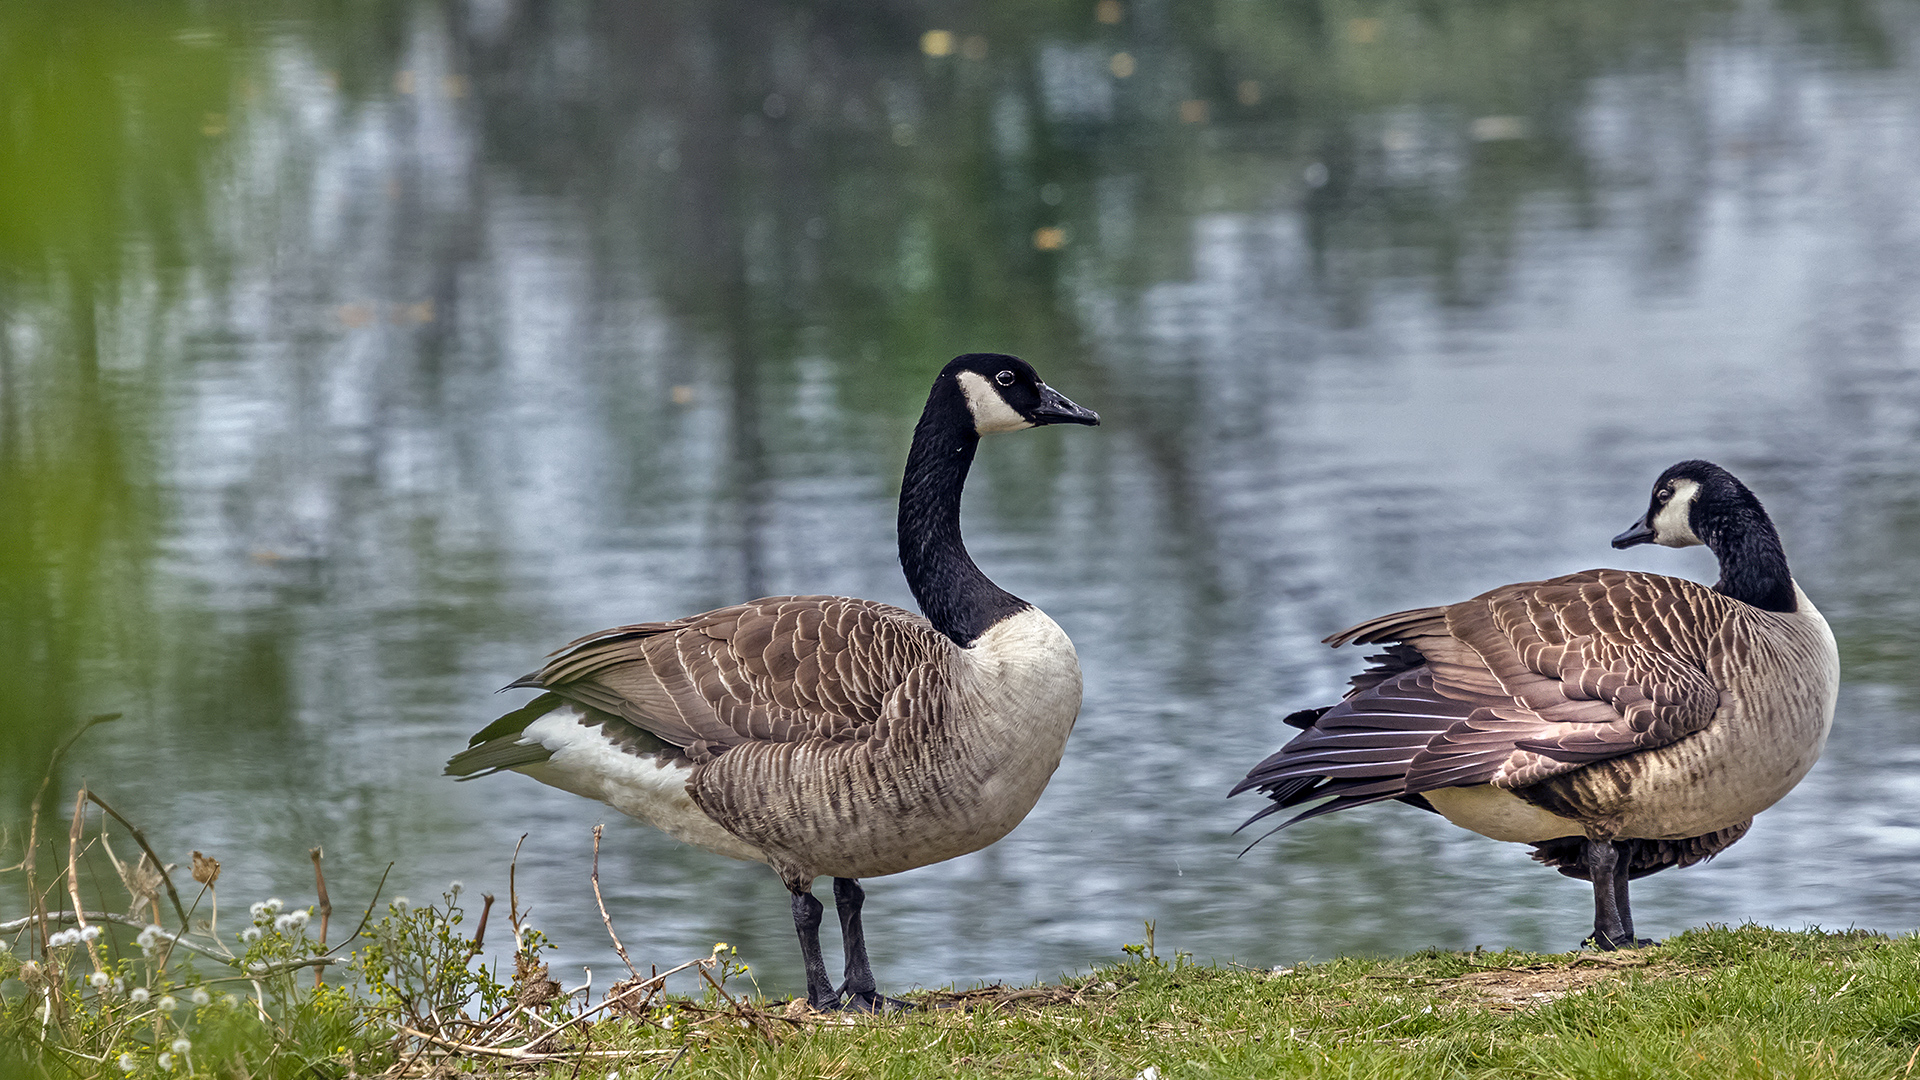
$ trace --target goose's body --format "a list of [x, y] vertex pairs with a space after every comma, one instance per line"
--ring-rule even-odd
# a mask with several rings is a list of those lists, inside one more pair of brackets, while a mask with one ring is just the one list
[[[480, 732], [447, 769], [465, 778], [507, 768], [610, 806], [696, 847], [772, 866], [792, 893], [812, 1005], [879, 1006], [859, 928], [860, 878], [896, 873], [977, 851], [1012, 831], [1034, 805], [1061, 758], [1081, 702], [1081, 674], [1071, 641], [1043, 611], [995, 587], [968, 557], [957, 528], [961, 490], [980, 435], [1049, 423], [1095, 423], [1098, 418], [1052, 391], [1021, 360], [971, 353], [950, 363], [935, 383], [912, 446], [901, 498], [900, 541], [902, 565], [927, 617], [868, 600], [826, 596], [770, 597], [677, 620], [614, 628], [577, 640], [516, 685], [546, 692]], [[810, 890], [816, 876], [833, 876], [848, 952], [847, 985], [837, 992], [826, 979], [817, 937], [821, 909]]]
[[1414, 803], [1492, 839], [1535, 844], [1536, 858], [1596, 884], [1596, 942], [1605, 947], [1633, 941], [1626, 878], [1703, 860], [1741, 838], [1754, 816], [1790, 791], [1818, 759], [1832, 721], [1838, 684], [1837, 649], [1827, 623], [1788, 574], [1776, 534], [1753, 495], [1717, 465], [1685, 461], [1662, 476], [1646, 517], [1614, 543], [1709, 544], [1722, 561], [1722, 581], [1713, 588], [1656, 574], [1603, 570], [1505, 586], [1460, 603], [1379, 617], [1327, 639], [1331, 644], [1387, 644], [1342, 703], [1287, 718], [1305, 731], [1249, 773], [1234, 792], [1258, 787], [1275, 802], [1256, 819], [1285, 807], [1331, 798], [1288, 822], [1389, 798]]

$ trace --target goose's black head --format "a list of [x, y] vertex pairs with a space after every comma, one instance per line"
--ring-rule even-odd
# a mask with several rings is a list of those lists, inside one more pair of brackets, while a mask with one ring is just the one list
[[1621, 549], [1648, 542], [1676, 548], [1708, 544], [1715, 535], [1725, 536], [1768, 520], [1760, 502], [1746, 486], [1724, 468], [1703, 460], [1686, 460], [1667, 468], [1654, 484], [1647, 512], [1632, 527], [1613, 538], [1611, 546]]
[[1097, 413], [1079, 406], [1047, 385], [1032, 366], [1014, 356], [989, 353], [969, 353], [955, 358], [945, 366], [936, 382], [935, 393], [956, 393], [967, 411], [974, 434], [983, 435], [1059, 423], [1098, 425]]
[[1612, 547], [1622, 549], [1649, 542], [1676, 548], [1705, 544], [1720, 560], [1722, 577], [1717, 590], [1768, 610], [1793, 611], [1797, 605], [1779, 536], [1758, 497], [1726, 469], [1704, 460], [1686, 460], [1667, 468], [1654, 484], [1647, 511], [1635, 524], [1612, 539]]

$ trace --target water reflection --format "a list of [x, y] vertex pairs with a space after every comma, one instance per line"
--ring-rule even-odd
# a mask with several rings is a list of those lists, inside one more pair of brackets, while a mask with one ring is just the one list
[[[398, 3], [264, 17], [149, 4], [134, 24], [46, 15], [1, 30], [9, 101], [50, 103], [100, 70], [120, 75], [83, 127], [46, 103], [0, 162], [6, 332], [0, 345], [0, 569], [9, 805], [21, 807], [53, 741], [89, 710], [128, 713], [90, 736], [62, 783], [90, 779], [169, 850], [216, 853], [235, 895], [291, 894], [325, 845], [339, 898], [364, 896], [390, 860], [401, 892], [504, 890], [505, 858], [524, 831], [519, 886], [570, 962], [607, 963], [585, 879], [591, 826], [608, 812], [513, 776], [454, 786], [438, 764], [504, 702], [489, 693], [575, 633], [780, 592], [842, 592], [911, 605], [893, 558], [892, 505], [908, 435], [932, 370], [964, 348], [1018, 351], [1107, 423], [1076, 439], [1044, 431], [984, 448], [966, 513], [976, 558], [1073, 633], [1087, 671], [1087, 708], [1053, 788], [1013, 837], [975, 856], [871, 884], [874, 958], [889, 984], [1043, 977], [1113, 953], [1154, 918], [1162, 945], [1255, 962], [1427, 945], [1567, 947], [1585, 924], [1584, 889], [1426, 816], [1381, 806], [1313, 824], [1237, 856], [1227, 785], [1282, 738], [1279, 715], [1337, 692], [1351, 661], [1313, 643], [1359, 617], [1602, 563], [1710, 576], [1703, 555], [1607, 551], [1661, 465], [1700, 453], [1732, 466], [1769, 501], [1803, 582], [1839, 630], [1848, 679], [1828, 761], [1714, 866], [1653, 877], [1635, 894], [1653, 931], [1739, 918], [1907, 929], [1920, 922], [1902, 870], [1920, 842], [1905, 765], [1920, 757], [1913, 643], [1920, 628], [1914, 290], [1920, 219], [1908, 168], [1920, 130], [1905, 8], [1571, 3], [1457, 7], [978, 5], [936, 28], [905, 7]], [[673, 961], [723, 939], [742, 946], [772, 991], [798, 986], [782, 889], [763, 868], [727, 863], [616, 820], [601, 875], [634, 954]]]

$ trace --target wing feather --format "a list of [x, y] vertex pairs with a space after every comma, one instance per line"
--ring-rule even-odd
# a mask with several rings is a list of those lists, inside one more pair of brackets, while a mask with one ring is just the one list
[[908, 706], [897, 692], [903, 685], [932, 677], [952, 648], [923, 618], [890, 605], [844, 597], [800, 596], [766, 598], [674, 621], [617, 627], [578, 639], [554, 655], [540, 672], [521, 682], [615, 715], [689, 752], [696, 762], [743, 744], [874, 738], [883, 718]]

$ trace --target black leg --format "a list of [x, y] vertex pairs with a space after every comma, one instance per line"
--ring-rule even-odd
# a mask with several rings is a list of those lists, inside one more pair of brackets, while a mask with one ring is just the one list
[[1593, 889], [1595, 901], [1595, 920], [1592, 941], [1595, 948], [1608, 951], [1632, 944], [1631, 932], [1623, 926], [1621, 901], [1625, 892], [1624, 873], [1619, 866], [1619, 851], [1612, 842], [1589, 839], [1585, 844], [1583, 855]]
[[1636, 939], [1628, 895], [1631, 858], [1628, 844], [1616, 841], [1617, 861], [1614, 886], [1615, 894], [1615, 905], [1623, 932], [1623, 947], [1636, 947], [1652, 943]]
[[807, 887], [793, 890], [792, 899], [792, 913], [800, 944], [807, 983], [807, 997], [809, 1006], [818, 1011], [830, 1011], [839, 1007], [839, 995], [834, 991], [823, 961], [819, 937], [819, 930], [825, 908]]
[[886, 997], [878, 993], [868, 957], [860, 915], [865, 893], [854, 878], [834, 878], [834, 896], [842, 930], [846, 960], [845, 975], [847, 980], [842, 988], [846, 1008], [875, 1012], [912, 1007], [909, 1003]]

